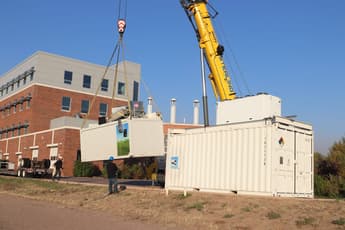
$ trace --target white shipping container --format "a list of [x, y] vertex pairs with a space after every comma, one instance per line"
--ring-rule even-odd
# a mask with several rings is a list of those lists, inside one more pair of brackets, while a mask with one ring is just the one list
[[241, 194], [250, 194], [279, 196], [313, 197], [313, 135], [312, 126], [280, 117], [275, 117], [262, 120], [210, 127], [185, 130], [181, 129], [171, 129], [168, 136], [168, 145], [165, 186], [166, 190], [179, 190], [188, 191], [192, 190], [214, 192], [231, 192]]
[[281, 116], [281, 98], [267, 94], [259, 94], [254, 96], [249, 96], [233, 100], [223, 101], [217, 102], [216, 124], [218, 125], [225, 124], [241, 122], [264, 119], [270, 117], [277, 116]]
[[132, 157], [143, 157], [160, 156], [164, 155], [164, 146], [163, 123], [161, 119], [137, 118], [131, 118], [133, 119], [128, 119], [111, 122], [100, 125], [88, 127], [80, 130], [81, 154], [81, 161], [90, 161], [107, 160], [111, 156], [117, 159]]

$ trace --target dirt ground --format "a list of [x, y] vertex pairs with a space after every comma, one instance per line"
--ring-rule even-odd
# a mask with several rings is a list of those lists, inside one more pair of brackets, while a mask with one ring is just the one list
[[145, 224], [138, 221], [125, 221], [102, 212], [95, 211], [88, 209], [78, 209], [66, 207], [60, 205], [18, 196], [0, 193], [0, 230], [16, 230], [20, 229], [33, 230], [64, 230], [81, 229], [85, 230], [92, 229], [97, 229], [101, 227], [102, 230], [112, 230], [110, 229], [125, 230], [131, 229], [136, 230], [156, 230], [163, 229], [158, 225]]
[[[35, 201], [59, 207], [59, 212], [65, 212], [69, 217], [78, 219], [78, 222], [104, 223], [104, 219], [98, 222], [97, 217], [129, 225], [119, 229], [256, 229], [345, 229], [345, 200], [310, 199], [248, 196], [227, 194], [213, 194], [196, 192], [188, 193], [186, 197], [180, 192], [172, 192], [167, 196], [164, 190], [145, 187], [130, 187], [116, 195], [105, 196], [107, 189], [105, 185], [73, 185], [60, 182], [42, 181], [38, 182], [34, 180], [25, 178], [5, 179], [0, 177], [0, 199], [16, 196], [22, 201], [16, 207], [18, 211], [23, 204]], [[48, 211], [41, 214], [41, 221], [54, 219], [54, 213]], [[3, 213], [6, 208], [2, 202], [0, 212]], [[1, 222], [0, 229], [6, 229], [6, 224]], [[19, 220], [13, 213], [13, 221]], [[101, 228], [106, 229], [103, 224], [99, 224]], [[96, 219], [92, 222], [89, 216]], [[86, 211], [85, 215], [78, 214]], [[74, 229], [80, 229], [77, 225]], [[95, 229], [93, 228], [81, 228], [85, 229]]]

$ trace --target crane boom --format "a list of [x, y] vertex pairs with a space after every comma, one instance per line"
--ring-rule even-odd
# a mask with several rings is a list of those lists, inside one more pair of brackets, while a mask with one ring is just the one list
[[224, 64], [223, 57], [224, 47], [218, 43], [216, 36], [209, 13], [207, 7], [207, 0], [179, 0], [193, 26], [197, 36], [200, 48], [202, 49], [210, 70], [209, 78], [211, 82], [212, 86], [216, 99], [221, 101], [232, 100], [236, 98], [236, 95], [232, 87], [230, 77], [226, 69]]

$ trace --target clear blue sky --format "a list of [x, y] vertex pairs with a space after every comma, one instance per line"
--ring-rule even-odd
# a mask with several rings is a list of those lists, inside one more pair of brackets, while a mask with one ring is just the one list
[[[312, 124], [315, 132], [315, 150], [326, 154], [331, 145], [345, 135], [345, 110], [344, 105], [345, 89], [345, 0], [299, 0], [281, 1], [265, 0], [257, 1], [209, 0], [220, 14], [214, 21], [218, 38], [225, 47], [226, 53], [225, 59], [228, 70], [232, 73], [234, 88], [240, 96], [262, 92], [266, 92], [281, 98], [283, 115], [297, 115], [297, 119]], [[67, 0], [54, 1], [40, 0], [3, 0], [0, 9], [0, 76], [35, 52], [41, 50], [99, 64], [106, 65], [117, 39], [116, 22], [118, 15], [118, 0]], [[177, 98], [177, 122], [192, 122], [192, 100], [197, 99], [201, 100], [201, 83], [198, 45], [193, 31], [178, 0], [127, 0], [127, 30], [125, 36], [125, 59], [142, 64], [142, 78], [151, 93], [142, 88], [141, 100], [145, 100], [149, 94], [154, 97], [157, 107], [163, 114], [165, 122], [169, 120], [169, 104], [172, 97]], [[214, 122], [215, 101], [210, 87], [208, 93], [211, 121]], [[233, 58], [235, 54], [239, 69]], [[249, 91], [244, 87], [247, 83]]]

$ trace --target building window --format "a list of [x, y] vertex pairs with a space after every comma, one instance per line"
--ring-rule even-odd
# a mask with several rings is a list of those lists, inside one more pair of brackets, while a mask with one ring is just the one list
[[87, 75], [84, 75], [83, 80], [83, 88], [91, 88], [91, 76]]
[[64, 83], [67, 84], [71, 84], [72, 83], [72, 79], [73, 73], [70, 71], [65, 71], [64, 74]]
[[14, 104], [13, 107], [13, 113], [16, 113], [16, 104]]
[[24, 134], [27, 134], [28, 132], [28, 130], [29, 124], [27, 120], [24, 122]]
[[107, 109], [108, 105], [105, 103], [100, 103], [99, 114], [99, 116], [106, 116], [107, 114]]
[[11, 111], [11, 107], [9, 103], [7, 107], [8, 107], [8, 111], [7, 109], [8, 113], [7, 111], [7, 116], [9, 116]]
[[8, 87], [6, 87], [6, 92], [4, 93], [8, 94]]
[[57, 159], [58, 155], [58, 148], [56, 147], [51, 147], [50, 150], [50, 155], [51, 165], [55, 165], [54, 164]]
[[24, 76], [23, 81], [24, 86], [26, 84], [26, 80], [27, 80], [26, 76]]
[[136, 81], [134, 81], [133, 84], [133, 99], [131, 100], [135, 101], [138, 101], [139, 97], [139, 83]]
[[87, 100], [82, 100], [81, 105], [81, 113], [88, 113], [89, 107], [89, 101]]
[[17, 133], [19, 137], [21, 134], [21, 127], [22, 127], [20, 122], [19, 121], [18, 129]]
[[2, 97], [3, 95], [3, 90], [0, 90], [0, 93]]
[[19, 110], [22, 111], [23, 111], [24, 107], [24, 97], [21, 97], [20, 102], [19, 100], [20, 106]]
[[32, 159], [33, 161], [37, 161], [38, 159], [38, 149], [32, 149]]
[[32, 81], [34, 76], [34, 75], [33, 71], [30, 75], [30, 81]]
[[62, 99], [62, 110], [65, 111], [70, 111], [70, 107], [71, 101], [70, 97], [67, 97], [63, 96]]
[[15, 90], [14, 89], [14, 84], [11, 84], [11, 91]]
[[125, 95], [125, 83], [121, 82], [118, 82], [118, 95]]
[[12, 128], [11, 129], [12, 133], [12, 137], [16, 136], [15, 135], [15, 126], [16, 125], [12, 124]]
[[31, 99], [32, 97], [30, 92], [26, 98], [26, 109], [29, 109], [31, 106]]
[[103, 91], [108, 91], [108, 83], [109, 83], [108, 79], [104, 79], [102, 80], [101, 89]]
[[17, 88], [21, 87], [20, 86], [20, 80], [18, 80], [17, 83]]

